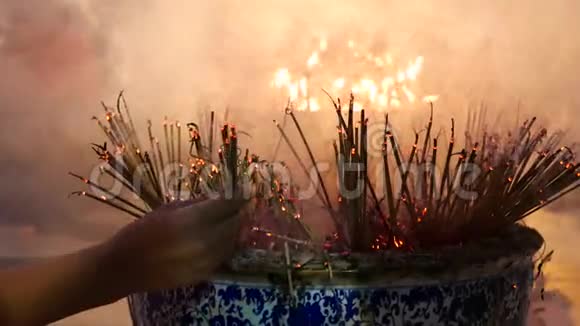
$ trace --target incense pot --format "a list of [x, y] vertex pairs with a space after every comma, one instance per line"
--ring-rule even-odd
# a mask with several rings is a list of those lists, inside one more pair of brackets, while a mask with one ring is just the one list
[[[104, 106], [107, 124], [95, 119], [112, 146], [93, 144], [93, 150], [108, 166], [102, 170], [139, 198], [138, 204], [77, 174], [71, 174], [94, 189], [72, 193], [93, 199], [138, 218], [146, 218], [147, 213], [174, 200], [207, 199], [206, 187], [216, 194], [236, 193], [242, 189], [253, 189], [251, 196], [270, 218], [258, 218], [257, 209], [250, 230], [263, 238], [258, 242], [243, 242], [250, 246], [273, 249], [269, 251], [248, 250], [240, 252], [221, 273], [205, 284], [158, 292], [134, 294], [128, 298], [135, 325], [402, 325], [523, 325], [527, 316], [529, 293], [533, 283], [534, 256], [544, 241], [536, 231], [518, 225], [526, 217], [580, 187], [580, 166], [572, 149], [560, 145], [562, 134], [534, 128], [535, 118], [526, 121], [516, 130], [505, 137], [486, 129], [485, 108], [479, 112], [469, 112], [463, 147], [457, 138], [453, 118], [446, 150], [438, 150], [439, 137], [433, 134], [433, 107], [424, 133], [417, 132], [408, 156], [387, 114], [381, 128], [382, 142], [375, 160], [383, 166], [385, 195], [381, 197], [378, 178], [369, 178], [369, 121], [363, 108], [355, 118], [355, 99], [351, 94], [346, 117], [340, 100], [332, 100], [338, 122], [338, 139], [333, 145], [340, 192], [336, 203], [331, 199], [320, 170], [314, 169], [320, 186], [316, 194], [335, 226], [336, 234], [327, 237], [330, 247], [316, 241], [302, 218], [297, 192], [274, 168], [274, 164], [238, 147], [238, 129], [226, 122], [218, 130], [213, 111], [210, 116], [208, 140], [202, 137], [198, 123], [187, 123], [191, 147], [186, 161], [181, 160], [180, 124], [164, 123], [165, 146], [154, 137], [149, 123], [149, 146], [141, 146], [122, 93], [117, 97], [117, 109]], [[298, 142], [287, 135], [283, 124], [275, 123], [281, 138], [306, 175], [310, 174], [294, 145], [301, 144], [306, 150], [310, 164], [315, 168], [318, 162], [292, 107], [288, 106], [285, 112], [298, 133]], [[360, 184], [365, 185], [357, 198], [343, 197], [343, 189], [357, 189]], [[165, 163], [178, 164], [180, 171], [168, 175], [164, 173]], [[424, 172], [414, 175], [405, 166], [416, 165]], [[296, 258], [308, 252], [313, 257], [306, 261]], [[440, 180], [433, 169], [443, 167]], [[182, 167], [190, 167], [186, 177], [182, 177]], [[353, 163], [361, 167], [353, 170], [346, 166]], [[471, 175], [475, 166], [482, 173]], [[108, 196], [95, 194], [95, 188]], [[333, 255], [333, 250], [346, 253]]]
[[349, 257], [333, 259], [334, 272], [331, 279], [327, 270], [305, 268], [293, 271], [291, 291], [285, 274], [264, 259], [269, 254], [264, 251], [247, 251], [239, 254], [234, 261], [237, 266], [204, 284], [159, 292], [134, 294], [128, 298], [134, 325], [390, 325], [525, 325], [534, 274], [533, 257], [544, 241], [536, 231], [522, 226], [515, 226], [503, 234], [460, 247], [445, 248], [436, 252], [353, 255]]

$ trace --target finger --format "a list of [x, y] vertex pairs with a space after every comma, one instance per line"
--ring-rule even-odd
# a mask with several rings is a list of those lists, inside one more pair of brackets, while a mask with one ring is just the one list
[[233, 256], [239, 236], [240, 230], [240, 225], [239, 220], [228, 220], [217, 228], [216, 228], [211, 232], [215, 235], [209, 239], [202, 250], [203, 255], [207, 255], [207, 259], [214, 262], [218, 266], [220, 265]]
[[183, 282], [187, 283], [192, 282], [197, 282], [211, 278], [213, 273], [217, 271], [221, 267], [232, 257], [235, 251], [235, 240], [237, 237], [238, 225], [234, 222], [228, 221], [213, 231], [217, 235], [205, 241], [203, 246], [197, 248], [194, 253], [189, 256], [182, 257], [174, 260], [174, 271], [182, 271], [179, 279]]
[[194, 198], [196, 199], [180, 200], [176, 200], [169, 203], [162, 205], [156, 210], [161, 211], [172, 210], [187, 207], [193, 205], [194, 205], [205, 200], [207, 200], [203, 198]]
[[[208, 250], [204, 254], [200, 259], [206, 269], [212, 272], [227, 264], [231, 259], [234, 255], [236, 247], [235, 242], [230, 240], [228, 241], [220, 241], [216, 239]], [[234, 236], [236, 234], [231, 234]]]
[[235, 240], [237, 237], [237, 232], [239, 225], [234, 221], [230, 220], [221, 225], [213, 230], [214, 237], [206, 237], [205, 240], [198, 239], [193, 247], [172, 252], [170, 255], [165, 255], [163, 261], [155, 266], [165, 266], [152, 274], [150, 281], [155, 289], [166, 288], [192, 284], [205, 280], [211, 279], [213, 273], [221, 267], [233, 256], [235, 249]]
[[195, 217], [200, 225], [218, 225], [231, 218], [237, 218], [236, 215], [242, 208], [246, 202], [242, 200], [220, 200], [207, 200], [177, 209], [176, 211], [180, 216], [184, 216], [188, 218]]
[[170, 259], [185, 260], [195, 260], [199, 257], [215, 251], [217, 247], [230, 245], [235, 246], [238, 240], [240, 231], [240, 220], [237, 218], [232, 218], [218, 225], [209, 225], [201, 226], [191, 223], [185, 226], [175, 225], [177, 230], [174, 236], [177, 239], [183, 239], [178, 247], [170, 247], [170, 250], [163, 254]]
[[233, 245], [231, 246], [235, 246], [239, 236], [240, 232], [241, 222], [236, 214], [236, 218], [229, 219], [216, 226], [212, 226], [205, 228], [199, 230], [200, 233], [205, 233], [204, 242], [205, 247], [203, 249], [210, 251], [215, 249], [217, 247]]

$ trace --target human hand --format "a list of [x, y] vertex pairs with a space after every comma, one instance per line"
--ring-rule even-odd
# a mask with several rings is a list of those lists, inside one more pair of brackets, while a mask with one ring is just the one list
[[207, 200], [199, 202], [177, 202], [161, 207], [123, 229], [104, 245], [106, 267], [116, 273], [109, 278], [124, 283], [116, 285], [130, 293], [134, 292], [170, 288], [197, 283], [205, 279], [233, 254], [237, 242], [240, 225], [240, 210], [245, 202], [232, 200]]

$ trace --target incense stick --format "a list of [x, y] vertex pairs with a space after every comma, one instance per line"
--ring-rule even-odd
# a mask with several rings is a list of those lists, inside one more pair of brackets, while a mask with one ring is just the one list
[[[446, 151], [438, 149], [439, 135], [433, 135], [433, 106], [431, 102], [427, 127], [416, 133], [409, 155], [405, 154], [386, 114], [383, 138], [382, 168], [384, 172], [385, 197], [379, 201], [372, 185], [377, 181], [369, 177], [369, 154], [367, 109], [360, 110], [360, 121], [355, 121], [354, 98], [351, 94], [346, 119], [342, 116], [342, 102], [332, 100], [338, 122], [338, 140], [332, 143], [340, 191], [364, 184], [360, 194], [352, 198], [339, 193], [336, 213], [303, 127], [292, 110], [286, 111], [296, 128], [321, 185], [315, 191], [335, 224], [338, 235], [327, 241], [334, 250], [356, 251], [379, 250], [407, 250], [457, 244], [493, 234], [577, 189], [580, 176], [579, 167], [570, 148], [555, 146], [563, 139], [561, 134], [548, 135], [546, 131], [535, 127], [536, 118], [530, 119], [503, 138], [487, 130], [487, 106], [470, 107], [466, 119], [465, 142], [466, 148], [455, 150], [455, 121], [451, 119], [451, 135]], [[152, 124], [148, 122], [149, 151], [142, 151], [122, 94], [117, 99], [116, 112], [103, 104], [107, 125], [95, 118], [116, 156], [103, 145], [92, 144], [94, 152], [111, 167], [100, 169], [139, 197], [144, 207], [122, 198], [105, 199], [90, 194], [76, 193], [105, 203], [137, 217], [169, 200], [169, 183], [163, 170], [165, 161], [178, 164], [175, 200], [183, 200], [183, 186], [190, 190], [190, 198], [204, 198], [208, 191], [236, 194], [241, 183], [250, 180], [257, 200], [270, 209], [278, 219], [272, 221], [273, 228], [270, 232], [258, 225], [259, 232], [274, 240], [277, 250], [286, 247], [287, 266], [291, 264], [289, 245], [314, 247], [323, 245], [311, 240], [312, 234], [301, 220], [302, 212], [291, 184], [282, 184], [271, 163], [261, 160], [246, 149], [242, 159], [236, 126], [225, 123], [221, 131], [221, 144], [217, 146], [219, 160], [213, 163], [215, 116], [211, 111], [209, 126], [200, 128], [194, 123], [188, 123], [190, 140], [189, 172], [184, 179], [181, 152], [181, 124], [164, 122], [165, 154], [152, 132]], [[275, 158], [282, 141], [286, 143], [304, 173], [311, 176], [285, 129], [276, 122], [281, 137], [274, 152]], [[394, 189], [393, 168], [401, 177], [401, 189]], [[411, 174], [410, 165], [416, 163], [425, 168], [416, 176]], [[478, 165], [483, 172], [479, 175], [470, 175], [469, 165]], [[355, 170], [345, 170], [345, 164], [359, 164]], [[439, 163], [442, 167], [442, 177], [437, 176], [435, 169]], [[388, 213], [383, 215], [381, 203], [384, 198]], [[95, 188], [112, 195], [105, 187], [96, 184]], [[133, 180], [136, 172], [141, 172], [143, 178]], [[467, 198], [459, 190], [470, 192]], [[210, 130], [207, 139], [202, 133]], [[381, 218], [384, 228], [378, 228]], [[134, 181], [142, 182], [136, 188]]]
[[87, 197], [95, 200], [110, 206], [126, 213], [134, 217], [138, 218], [142, 218], [144, 216], [140, 214], [129, 210], [110, 201], [104, 198], [93, 195], [84, 191], [77, 191], [79, 192], [75, 192], [71, 193], [71, 195], [75, 195]]
[[143, 214], [147, 214], [148, 212], [140, 207], [121, 197], [114, 194], [107, 189], [103, 187], [96, 184], [88, 179], [85, 178], [77, 174], [70, 172], [69, 171], [69, 175], [70, 175], [93, 187], [94, 187], [103, 192], [114, 199], [119, 201]]
[[325, 198], [326, 203], [329, 208], [332, 209], [332, 205], [323, 179], [319, 169], [318, 170], [317, 162], [312, 152], [304, 134], [301, 127], [296, 118], [293, 112], [291, 110], [290, 115], [295, 125], [305, 146], [308, 154], [315, 170], [322, 189], [322, 192]]

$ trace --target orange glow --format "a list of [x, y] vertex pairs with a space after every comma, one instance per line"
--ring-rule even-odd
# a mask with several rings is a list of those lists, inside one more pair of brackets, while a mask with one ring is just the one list
[[322, 38], [320, 41], [319, 46], [320, 51], [323, 52], [327, 50], [328, 44], [326, 39]]
[[320, 110], [320, 107], [316, 98], [310, 98], [309, 103], [311, 112], [315, 112]]
[[[305, 61], [305, 69], [296, 68], [298, 72], [292, 72], [286, 67], [282, 67], [275, 71], [273, 79], [271, 83], [272, 87], [283, 91], [293, 104], [300, 111], [318, 111], [322, 98], [319, 89], [328, 89], [333, 96], [345, 96], [344, 92], [353, 92], [362, 103], [355, 104], [355, 110], [360, 111], [363, 106], [373, 107], [379, 110], [384, 110], [409, 106], [417, 101], [417, 96], [414, 91], [416, 82], [423, 68], [424, 58], [420, 55], [411, 60], [405, 65], [395, 65], [392, 54], [377, 55], [363, 45], [350, 40], [346, 43], [346, 48], [339, 49], [328, 52], [328, 39], [322, 38], [319, 43], [318, 49], [312, 51]], [[337, 64], [327, 57], [334, 55], [341, 55], [340, 50], [348, 53], [354, 62], [350, 65], [332, 66]], [[343, 71], [358, 64], [364, 65], [366, 71]], [[423, 96], [423, 101], [432, 103], [438, 99], [437, 95]], [[365, 74], [362, 78], [358, 76], [359, 72]], [[342, 70], [345, 74], [335, 75]]]
[[394, 243], [396, 248], [401, 248], [404, 244], [405, 243], [401, 240], [397, 239], [397, 237], [392, 238], [394, 239]]
[[281, 68], [276, 72], [273, 84], [276, 88], [281, 88], [289, 84], [291, 80], [291, 77], [289, 72], [287, 68]]
[[423, 102], [428, 103], [434, 103], [439, 99], [439, 95], [431, 95], [423, 97]]
[[307, 61], [307, 64], [308, 68], [311, 68], [319, 63], [319, 56], [317, 51], [313, 52]]
[[345, 86], [346, 82], [344, 78], [337, 78], [333, 83], [333, 88], [338, 89], [343, 89]]

